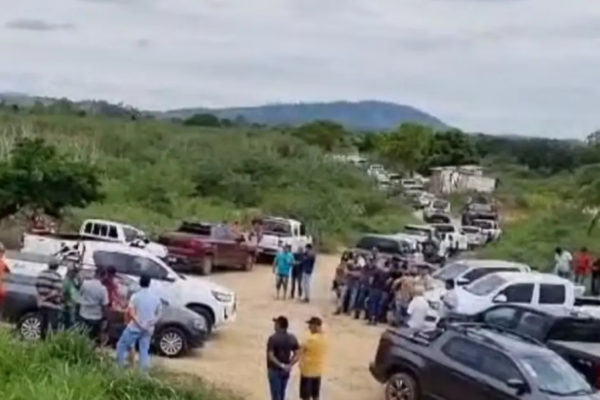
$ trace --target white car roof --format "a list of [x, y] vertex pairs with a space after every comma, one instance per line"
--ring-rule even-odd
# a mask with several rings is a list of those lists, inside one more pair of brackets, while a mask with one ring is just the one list
[[499, 272], [490, 275], [496, 275], [500, 277], [508, 282], [515, 283], [515, 282], [522, 283], [539, 283], [562, 284], [572, 284], [569, 280], [565, 279], [553, 274], [546, 273], [532, 272], [528, 273], [510, 272]]
[[509, 261], [502, 260], [486, 259], [466, 259], [462, 260], [456, 260], [455, 263], [463, 264], [469, 267], [486, 268], [513, 268], [518, 269], [524, 271], [530, 271], [531, 269], [528, 265], [521, 263]]
[[412, 224], [408, 224], [404, 226], [406, 227], [404, 228], [419, 229], [428, 230], [432, 231], [433, 229], [434, 228], [430, 225], [424, 225]]

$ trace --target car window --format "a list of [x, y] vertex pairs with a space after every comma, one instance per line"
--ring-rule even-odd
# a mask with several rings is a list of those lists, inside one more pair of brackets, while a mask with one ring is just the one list
[[502, 382], [506, 382], [510, 379], [523, 379], [516, 366], [508, 357], [497, 351], [468, 340], [458, 338], [451, 340], [443, 346], [442, 351], [445, 355], [457, 362], [471, 369], [489, 376]]
[[544, 339], [547, 326], [547, 322], [546, 318], [542, 315], [532, 312], [528, 311], [524, 311], [521, 316], [516, 328], [517, 331], [539, 340], [543, 340]]
[[111, 238], [117, 239], [118, 237], [117, 229], [116, 226], [112, 225], [110, 225], [109, 228], [108, 236]]
[[465, 285], [465, 290], [475, 295], [480, 296], [485, 296], [490, 294], [494, 292], [506, 284], [506, 280], [500, 276], [496, 274], [489, 274], [477, 280], [466, 286]]
[[469, 283], [478, 279], [486, 275], [497, 272], [512, 272], [517, 270], [515, 268], [501, 267], [496, 268], [476, 268], [470, 271], [462, 277]]
[[108, 229], [107, 225], [103, 224], [96, 225], [99, 227], [99, 235], [103, 237], [107, 237], [108, 235]]
[[455, 279], [462, 274], [468, 269], [467, 265], [459, 263], [453, 263], [443, 267], [443, 268], [435, 272], [432, 277], [439, 280], [444, 281], [451, 279]]
[[91, 234], [92, 232], [92, 223], [89, 223], [89, 222], [85, 224], [84, 231], [87, 234]]
[[306, 234], [306, 226], [303, 224], [301, 224], [300, 227], [300, 235], [305, 236]]
[[542, 304], [564, 304], [566, 297], [566, 289], [565, 285], [557, 284], [541, 284], [540, 288], [539, 303]]
[[562, 397], [577, 394], [577, 396], [584, 396], [592, 393], [591, 387], [579, 373], [568, 363], [560, 357], [552, 353], [541, 355], [535, 355], [524, 357], [520, 361], [525, 371], [533, 378], [539, 389], [542, 392]]
[[135, 276], [147, 275], [153, 279], [165, 279], [168, 275], [168, 271], [153, 260], [146, 257], [138, 256], [116, 252], [96, 251], [93, 256], [96, 267], [106, 268], [111, 266], [115, 267], [116, 271], [119, 273]]
[[93, 224], [92, 234], [98, 236], [102, 235], [101, 234], [100, 230], [101, 226], [98, 224]]
[[518, 310], [514, 308], [510, 307], [496, 307], [498, 308], [493, 308], [485, 313], [483, 317], [484, 322], [488, 324], [498, 325], [508, 329], [514, 329], [517, 322], [517, 318]]
[[533, 294], [534, 286], [533, 284], [514, 284], [505, 288], [500, 294], [504, 294], [507, 298], [507, 302], [516, 303], [530, 303], [532, 299]]
[[168, 273], [162, 266], [153, 260], [146, 257], [136, 256], [133, 260], [135, 267], [138, 271], [137, 275], [146, 275], [154, 279], [158, 279], [162, 280], [167, 277]]
[[137, 239], [138, 237], [138, 232], [135, 230], [127, 227], [123, 227], [123, 232], [125, 237], [125, 241], [128, 243], [129, 243]]

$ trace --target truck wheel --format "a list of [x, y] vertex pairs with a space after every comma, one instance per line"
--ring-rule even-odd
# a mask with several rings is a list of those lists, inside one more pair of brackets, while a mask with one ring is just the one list
[[256, 261], [254, 256], [249, 254], [246, 259], [246, 261], [244, 265], [244, 270], [247, 271], [251, 271], [254, 267]]
[[173, 358], [181, 356], [185, 354], [188, 348], [188, 343], [186, 335], [179, 329], [175, 327], [167, 327], [156, 334], [156, 346], [160, 354], [166, 357]]
[[42, 326], [43, 324], [42, 317], [39, 313], [35, 312], [29, 312], [20, 318], [17, 324], [17, 330], [22, 338], [23, 339], [29, 341], [36, 341], [41, 339], [42, 335]]
[[202, 259], [201, 266], [201, 274], [203, 275], [207, 275], [211, 274], [213, 265], [213, 259], [211, 256], [207, 256]]
[[385, 386], [385, 400], [418, 400], [419, 398], [417, 385], [413, 377], [405, 373], [396, 373], [390, 377]]

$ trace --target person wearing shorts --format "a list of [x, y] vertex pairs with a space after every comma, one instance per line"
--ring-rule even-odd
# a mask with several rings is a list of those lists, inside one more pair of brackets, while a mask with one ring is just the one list
[[276, 275], [276, 296], [279, 300], [281, 290], [283, 290], [283, 299], [285, 300], [287, 296], [288, 285], [289, 279], [294, 262], [294, 257], [291, 251], [291, 245], [285, 245], [282, 250], [276, 256], [274, 260], [273, 268]]
[[300, 400], [317, 400], [320, 398], [321, 378], [323, 371], [323, 366], [327, 348], [326, 340], [322, 330], [322, 320], [318, 317], [312, 317], [307, 322], [309, 330], [309, 334], [304, 342], [300, 345], [300, 359], [299, 357], [301, 375], [300, 380]]

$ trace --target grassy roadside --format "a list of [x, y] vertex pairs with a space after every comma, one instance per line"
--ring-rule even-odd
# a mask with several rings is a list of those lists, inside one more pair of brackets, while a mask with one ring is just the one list
[[152, 377], [146, 377], [134, 372], [124, 371], [114, 366], [114, 361], [96, 350], [86, 338], [72, 333], [62, 333], [47, 342], [27, 343], [13, 338], [5, 331], [0, 331], [0, 394], [4, 399], [19, 400], [43, 399], [48, 400], [167, 400], [233, 400], [237, 398], [232, 395], [211, 389], [209, 385], [196, 378], [171, 378], [160, 371], [153, 372]]

